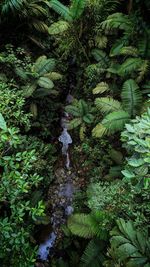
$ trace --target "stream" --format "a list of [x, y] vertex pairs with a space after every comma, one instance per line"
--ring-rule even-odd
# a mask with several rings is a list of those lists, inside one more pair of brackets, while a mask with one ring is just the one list
[[[51, 256], [51, 251], [55, 245], [55, 243], [59, 234], [60, 229], [61, 225], [65, 223], [67, 221], [67, 217], [71, 215], [73, 212], [72, 202], [73, 196], [75, 190], [73, 182], [74, 174], [69, 171], [70, 169], [70, 164], [69, 145], [73, 142], [71, 137], [68, 131], [69, 114], [65, 112], [64, 112], [61, 118], [60, 127], [61, 125], [62, 131], [58, 139], [61, 144], [62, 142], [62, 149], [61, 153], [65, 160], [64, 167], [63, 169], [59, 169], [56, 174], [56, 178], [62, 177], [66, 177], [65, 178], [62, 184], [58, 182], [56, 194], [57, 194], [56, 199], [57, 199], [56, 203], [53, 203], [51, 219], [52, 231], [45, 241], [45, 242], [40, 244], [38, 251], [38, 259], [42, 260], [43, 261], [47, 261], [49, 256], [50, 254]], [[71, 103], [73, 99], [72, 95], [68, 94], [66, 100], [66, 104], [67, 104]], [[60, 201], [61, 198], [64, 201]]]

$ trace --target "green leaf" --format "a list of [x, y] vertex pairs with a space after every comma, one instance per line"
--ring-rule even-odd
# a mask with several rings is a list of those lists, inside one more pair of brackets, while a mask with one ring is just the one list
[[95, 104], [98, 109], [103, 113], [105, 114], [109, 113], [113, 111], [116, 111], [121, 109], [121, 103], [119, 101], [112, 99], [114, 98], [108, 97], [103, 97], [99, 98], [96, 98], [95, 100]]
[[142, 59], [138, 58], [128, 58], [120, 67], [119, 71], [118, 72], [119, 75], [124, 76], [128, 74], [130, 74], [135, 71], [139, 71], [138, 70], [142, 63], [143, 62]]
[[99, 94], [100, 93], [101, 94], [110, 90], [109, 87], [109, 85], [105, 82], [101, 82], [97, 84], [96, 88], [93, 89], [93, 94]]
[[45, 56], [40, 56], [36, 61], [33, 67], [33, 71], [38, 73], [39, 75], [43, 75], [51, 71], [53, 71], [53, 70], [55, 66], [55, 60], [53, 58], [47, 59], [47, 57]]
[[86, 0], [74, 0], [72, 3], [71, 7], [70, 8], [70, 13], [73, 19], [76, 20], [74, 19], [79, 19], [83, 12], [86, 4]]
[[22, 88], [24, 97], [28, 98], [29, 97], [33, 94], [36, 89], [37, 85], [35, 83], [33, 84], [28, 84], [25, 86], [20, 87]]
[[70, 218], [68, 220], [68, 226], [72, 233], [81, 237], [88, 238], [94, 237], [95, 233], [91, 227], [91, 224], [90, 215], [83, 214], [81, 213], [82, 214], [77, 214], [70, 216]]
[[130, 117], [128, 113], [122, 110], [118, 110], [108, 114], [102, 121], [103, 122], [101, 122], [103, 126], [107, 129], [108, 134], [111, 134], [116, 132], [119, 131], [123, 130], [125, 123], [129, 121]]
[[77, 127], [82, 124], [82, 120], [80, 118], [76, 118], [72, 120], [71, 120], [68, 125], [69, 127], [67, 128], [72, 129], [73, 129]]
[[2, 114], [0, 112], [0, 129], [5, 130], [3, 131], [7, 131], [7, 128], [5, 120]]
[[42, 88], [48, 89], [52, 89], [54, 86], [54, 84], [49, 78], [45, 77], [40, 77], [37, 83], [38, 83], [38, 85]]
[[68, 30], [69, 26], [69, 23], [65, 21], [60, 20], [60, 21], [53, 23], [48, 29], [49, 34], [51, 35], [55, 35], [63, 33], [67, 30]]
[[137, 84], [136, 83], [133, 79], [130, 79], [124, 82], [121, 95], [123, 108], [131, 115], [129, 116], [135, 116], [138, 112], [141, 107], [142, 101], [142, 95]]
[[50, 3], [51, 8], [60, 15], [66, 20], [70, 22], [72, 21], [72, 18], [71, 13], [68, 7], [67, 7], [60, 2], [61, 1], [55, 0], [51, 0]]
[[108, 57], [106, 53], [107, 52], [102, 51], [104, 50], [97, 49], [93, 49], [91, 52], [92, 55], [97, 62], [102, 61], [104, 65], [107, 65], [109, 61]]
[[83, 121], [89, 124], [93, 122], [94, 118], [95, 117], [91, 114], [85, 114], [87, 115], [83, 116]]
[[92, 131], [92, 136], [98, 138], [102, 137], [107, 131], [107, 129], [100, 123], [98, 123], [94, 129]]

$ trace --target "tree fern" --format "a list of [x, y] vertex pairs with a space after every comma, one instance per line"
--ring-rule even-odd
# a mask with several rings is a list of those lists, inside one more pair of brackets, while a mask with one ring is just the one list
[[122, 110], [117, 110], [119, 111], [115, 111], [111, 113], [110, 113], [107, 115], [105, 117], [102, 121], [103, 122], [101, 122], [103, 126], [107, 129], [107, 132], [109, 135], [115, 133], [115, 132], [123, 130], [125, 123], [129, 121], [130, 117], [128, 113], [126, 111]]
[[105, 259], [101, 251], [103, 247], [101, 241], [96, 239], [92, 239], [88, 244], [81, 258], [81, 267], [101, 267], [104, 260]]
[[96, 106], [102, 113], [107, 114], [113, 111], [116, 111], [121, 109], [121, 103], [119, 101], [112, 99], [114, 98], [108, 97], [102, 97], [100, 98], [96, 98], [95, 100], [95, 104]]
[[122, 99], [122, 103], [124, 110], [128, 112], [130, 115], [131, 116], [135, 116], [138, 112], [141, 107], [142, 101], [142, 95], [137, 84], [136, 83], [133, 79], [130, 79], [125, 82], [124, 82], [121, 95]]

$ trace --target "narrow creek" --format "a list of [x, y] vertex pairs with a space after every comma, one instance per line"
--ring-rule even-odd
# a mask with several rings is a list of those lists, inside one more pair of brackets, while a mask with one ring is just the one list
[[[64, 167], [59, 169], [55, 174], [56, 178], [63, 177], [64, 177], [64, 181], [60, 182], [58, 181], [56, 185], [57, 189], [55, 192], [57, 194], [56, 199], [58, 200], [54, 202], [52, 206], [51, 215], [51, 220], [50, 222], [52, 227], [52, 231], [51, 232], [45, 241], [45, 242], [41, 243], [38, 250], [38, 259], [42, 261], [47, 261], [49, 257], [51, 254], [51, 252], [55, 245], [57, 239], [60, 234], [60, 231], [61, 225], [66, 223], [68, 216], [70, 216], [73, 212], [72, 202], [73, 200], [73, 196], [75, 189], [73, 181], [75, 174], [70, 171], [71, 166], [70, 160], [69, 149], [69, 145], [71, 145], [73, 141], [72, 140], [70, 133], [68, 131], [69, 114], [65, 112], [64, 112], [61, 118], [60, 127], [61, 125], [62, 131], [58, 139], [62, 146], [61, 152], [64, 159]], [[66, 98], [66, 105], [71, 103], [73, 99], [72, 95], [69, 92]], [[50, 194], [51, 196], [51, 191]]]

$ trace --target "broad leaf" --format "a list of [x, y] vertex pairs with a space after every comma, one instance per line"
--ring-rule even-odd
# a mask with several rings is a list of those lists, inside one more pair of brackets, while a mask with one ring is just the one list
[[69, 23], [65, 21], [60, 20], [60, 21], [57, 22], [52, 24], [48, 29], [49, 34], [52, 35], [60, 34], [67, 30], [69, 27]]
[[4, 130], [5, 132], [7, 129], [7, 128], [5, 120], [2, 114], [0, 112], [0, 129]]
[[133, 79], [130, 79], [125, 82], [124, 82], [121, 95], [122, 99], [123, 108], [131, 115], [129, 116], [135, 116], [138, 112], [141, 107], [142, 101], [142, 95], [137, 84], [136, 83]]
[[49, 78], [45, 77], [40, 77], [38, 81], [38, 85], [42, 88], [48, 89], [52, 89], [54, 86], [54, 84]]

